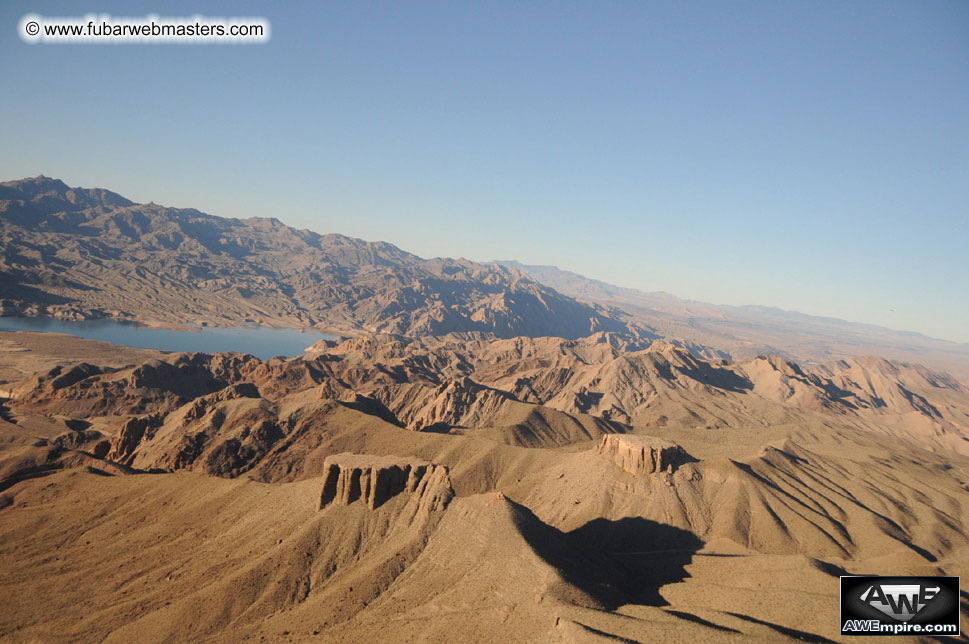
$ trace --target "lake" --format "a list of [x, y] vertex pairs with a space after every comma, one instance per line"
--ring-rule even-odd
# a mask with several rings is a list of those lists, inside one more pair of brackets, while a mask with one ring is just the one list
[[0, 331], [22, 331], [67, 333], [87, 339], [104, 341], [133, 347], [178, 352], [204, 352], [208, 353], [232, 351], [248, 353], [262, 359], [278, 356], [292, 357], [303, 354], [304, 349], [322, 339], [333, 339], [338, 336], [312, 331], [302, 332], [298, 330], [260, 327], [229, 328], [199, 327], [199, 331], [156, 329], [134, 323], [111, 320], [69, 321], [47, 318], [11, 317], [0, 317]]

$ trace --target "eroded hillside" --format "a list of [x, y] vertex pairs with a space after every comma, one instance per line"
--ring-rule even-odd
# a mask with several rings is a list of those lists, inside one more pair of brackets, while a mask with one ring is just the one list
[[395, 333], [415, 337], [461, 331], [490, 332], [502, 337], [521, 335], [583, 336], [593, 331], [628, 329], [603, 307], [581, 303], [545, 287], [518, 270], [453, 259], [423, 259], [383, 242], [372, 243], [335, 234], [323, 235], [286, 226], [275, 218], [225, 219], [194, 210], [135, 203], [107, 190], [70, 188], [58, 180], [40, 177], [0, 184], [0, 314], [46, 315], [68, 319], [112, 318], [171, 325], [197, 322], [228, 326], [255, 322], [272, 326], [317, 327], [340, 333]]
[[741, 362], [703, 360], [676, 346], [602, 333], [579, 339], [440, 336], [418, 341], [387, 337], [321, 343], [299, 359], [261, 361], [241, 354], [172, 354], [125, 367], [89, 362], [42, 371], [12, 387], [2, 417], [2, 581], [9, 594], [0, 634], [27, 642], [30, 637], [124, 641], [146, 632], [155, 641], [363, 640], [571, 641], [683, 639], [828, 641], [836, 631], [838, 574], [961, 574], [968, 553], [969, 391], [945, 373], [875, 358], [806, 366], [768, 355]]

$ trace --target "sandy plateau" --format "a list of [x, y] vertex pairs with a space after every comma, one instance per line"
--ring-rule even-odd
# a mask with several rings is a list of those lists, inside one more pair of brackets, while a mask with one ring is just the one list
[[969, 574], [969, 388], [944, 373], [905, 363], [862, 357], [806, 366], [768, 355], [741, 361], [704, 360], [674, 345], [603, 332], [572, 340], [551, 337], [496, 339], [479, 334], [441, 335], [412, 341], [386, 335], [320, 343], [299, 358], [263, 361], [241, 354], [166, 354], [28, 333], [0, 334], [4, 397], [0, 419], [0, 640], [12, 642], [556, 642], [837, 641], [839, 574]]

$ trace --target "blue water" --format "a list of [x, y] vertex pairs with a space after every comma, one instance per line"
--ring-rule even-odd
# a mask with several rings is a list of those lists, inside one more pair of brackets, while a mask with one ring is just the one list
[[155, 329], [133, 323], [108, 320], [68, 321], [45, 318], [0, 317], [0, 331], [22, 331], [67, 333], [87, 339], [104, 341], [132, 347], [180, 352], [204, 352], [209, 353], [231, 351], [248, 353], [262, 359], [278, 356], [292, 357], [302, 354], [305, 348], [322, 339], [332, 339], [337, 336], [315, 332], [262, 327], [230, 328], [200, 327], [199, 331]]

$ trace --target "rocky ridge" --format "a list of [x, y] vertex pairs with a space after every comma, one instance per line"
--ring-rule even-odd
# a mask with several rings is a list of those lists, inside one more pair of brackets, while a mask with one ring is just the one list
[[604, 435], [595, 452], [605, 457], [630, 474], [638, 475], [665, 472], [671, 474], [679, 466], [692, 460], [682, 447], [671, 441], [648, 436], [618, 435]]
[[[14, 397], [0, 401], [0, 543], [0, 581], [10, 590], [0, 631], [45, 639], [53, 614], [59, 629], [75, 641], [332, 640], [494, 641], [691, 640], [822, 641], [837, 618], [837, 576], [844, 574], [960, 574], [967, 551], [968, 392], [955, 378], [914, 365], [870, 359], [807, 365], [769, 355], [744, 361], [700, 358], [683, 347], [601, 332], [585, 338], [489, 338], [475, 333], [422, 338], [364, 337], [323, 344], [304, 357], [263, 361], [239, 354], [170, 354], [128, 366], [96, 362], [45, 370], [9, 388]], [[38, 577], [54, 592], [35, 593]]]
[[275, 218], [225, 219], [194, 210], [135, 203], [107, 190], [71, 188], [55, 178], [39, 177], [0, 184], [0, 315], [39, 315], [73, 319], [110, 318], [172, 326], [195, 323], [230, 326], [246, 323], [294, 327], [314, 327], [347, 335], [390, 333], [413, 337], [454, 332], [479, 331], [501, 337], [552, 335], [579, 337], [598, 330], [632, 330], [614, 318], [607, 307], [584, 304], [544, 286], [516, 269], [452, 259], [422, 259], [385, 242], [368, 242], [335, 234], [324, 235], [288, 227]]
[[378, 456], [344, 453], [327, 457], [323, 465], [323, 482], [319, 505], [319, 510], [331, 503], [347, 505], [359, 499], [363, 500], [370, 509], [375, 509], [392, 497], [402, 493], [415, 494], [420, 497], [428, 497], [427, 503], [431, 509], [443, 509], [453, 495], [447, 468], [418, 459], [407, 459], [389, 456]]

